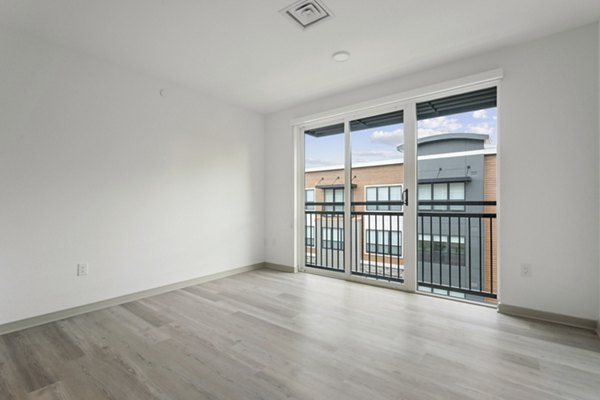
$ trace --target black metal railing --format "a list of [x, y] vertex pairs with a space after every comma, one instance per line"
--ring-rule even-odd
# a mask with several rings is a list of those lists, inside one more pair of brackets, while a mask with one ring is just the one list
[[[496, 201], [419, 201], [419, 210], [417, 214], [417, 290], [452, 296], [460, 296], [474, 300], [495, 299], [497, 291], [496, 256]], [[344, 244], [344, 202], [306, 203], [305, 220], [305, 264], [310, 267], [340, 272], [344, 272], [346, 251], [350, 252], [350, 272], [354, 275], [396, 282], [404, 282], [403, 201], [378, 201], [374, 202], [352, 202], [350, 214], [350, 245]]]
[[345, 246], [344, 235], [344, 202], [306, 202], [305, 207], [305, 264], [309, 267], [341, 272], [345, 272], [345, 250], [351, 251], [351, 273], [355, 275], [386, 280], [403, 282], [402, 205], [403, 201], [379, 201], [377, 202], [352, 202], [350, 234], [351, 238], [350, 246]]
[[352, 246], [352, 252], [351, 274], [364, 277], [396, 282], [404, 282], [403, 247], [403, 201], [369, 201], [367, 202], [352, 202], [351, 218], [352, 224], [351, 240]]
[[[496, 243], [496, 201], [420, 201], [418, 217], [417, 256], [417, 278], [418, 290], [452, 296], [459, 296], [473, 300], [492, 299], [497, 298]], [[451, 211], [461, 206], [465, 211]]]
[[307, 202], [305, 205], [305, 264], [309, 267], [339, 272], [345, 272], [345, 257], [344, 224], [344, 202]]

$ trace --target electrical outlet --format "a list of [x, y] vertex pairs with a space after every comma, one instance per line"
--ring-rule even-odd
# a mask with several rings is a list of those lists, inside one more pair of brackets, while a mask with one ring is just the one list
[[521, 264], [521, 276], [523, 277], [530, 278], [532, 275], [532, 265], [530, 264]]
[[88, 264], [78, 264], [77, 267], [77, 276], [87, 276], [89, 271], [89, 269]]

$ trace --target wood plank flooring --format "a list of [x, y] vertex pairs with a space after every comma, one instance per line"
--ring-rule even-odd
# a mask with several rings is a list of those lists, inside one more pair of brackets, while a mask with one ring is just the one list
[[600, 400], [600, 339], [589, 331], [499, 315], [492, 309], [363, 285], [307, 274], [290, 274], [266, 270], [259, 270], [148, 298], [0, 337], [0, 399], [54, 400], [137, 399], [444, 399], [593, 399]]

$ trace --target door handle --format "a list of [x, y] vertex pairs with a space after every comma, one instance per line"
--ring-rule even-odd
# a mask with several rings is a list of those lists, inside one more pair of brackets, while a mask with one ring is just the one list
[[403, 190], [402, 199], [403, 205], [408, 206], [408, 189]]

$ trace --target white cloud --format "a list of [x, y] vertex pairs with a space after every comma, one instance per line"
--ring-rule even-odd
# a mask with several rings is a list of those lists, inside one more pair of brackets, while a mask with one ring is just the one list
[[494, 127], [488, 123], [482, 123], [478, 124], [469, 124], [467, 129], [469, 133], [474, 133], [492, 135], [493, 132], [494, 134]]
[[[458, 119], [449, 117], [439, 117], [421, 121], [419, 121], [418, 127], [418, 133], [419, 137], [424, 137], [447, 133], [475, 133], [493, 135], [495, 132], [495, 123], [489, 124], [491, 123], [486, 122], [463, 124]], [[487, 119], [488, 117], [485, 109], [473, 112], [473, 119]]]
[[376, 131], [371, 134], [370, 138], [372, 142], [393, 146], [397, 146], [403, 143], [403, 129], [400, 128], [393, 131]]
[[489, 116], [487, 116], [487, 112], [484, 108], [484, 110], [478, 110], [473, 112], [472, 116], [476, 119], [485, 119]]
[[460, 132], [464, 127], [458, 119], [444, 116], [440, 117], [423, 120], [418, 122], [418, 133], [419, 137], [429, 136], [446, 133]]

